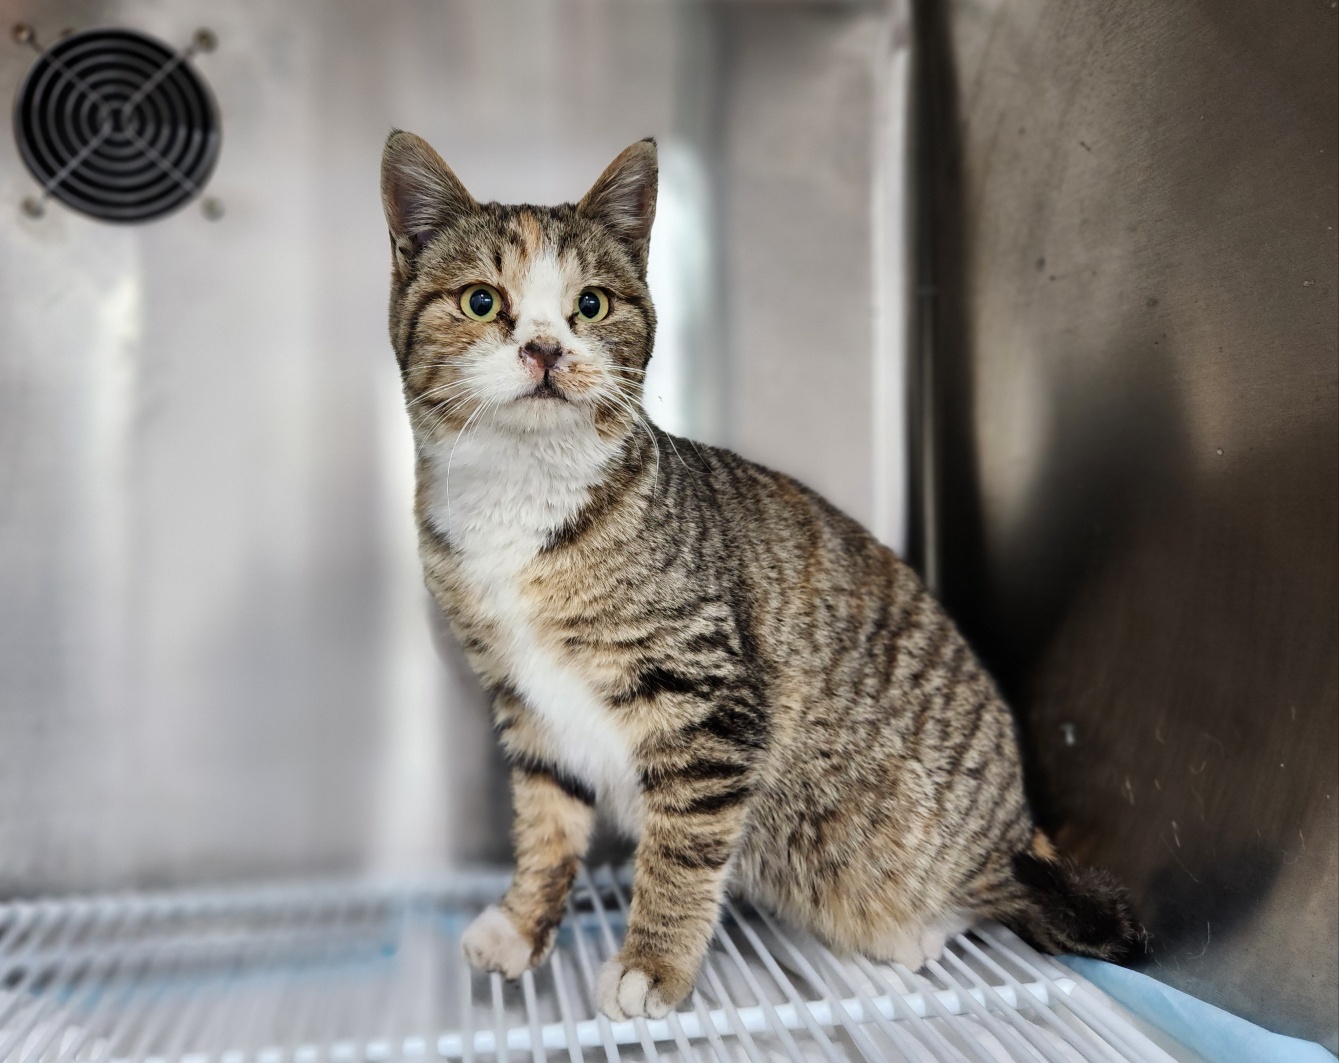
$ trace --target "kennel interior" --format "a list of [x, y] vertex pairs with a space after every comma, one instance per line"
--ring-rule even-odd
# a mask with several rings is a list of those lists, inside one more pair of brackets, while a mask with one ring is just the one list
[[[618, 938], [628, 885], [617, 866], [591, 865], [551, 963], [513, 987], [463, 971], [456, 946], [462, 918], [496, 893], [508, 851], [506, 787], [480, 695], [421, 589], [410, 517], [410, 447], [384, 324], [388, 254], [375, 185], [380, 142], [393, 125], [428, 136], [482, 199], [573, 199], [626, 143], [654, 133], [663, 153], [651, 279], [662, 321], [647, 407], [665, 427], [730, 447], [801, 477], [909, 555], [944, 598], [1019, 710], [1037, 807], [1066, 846], [1129, 882], [1152, 934], [1148, 973], [1266, 1027], [1336, 1048], [1338, 581], [1336, 567], [1336, 23], [1333, 5], [1125, 3], [1078, 9], [1025, 0], [882, 3], [177, 3], [1, 2], [0, 90], [14, 100], [13, 135], [0, 140], [0, 1061], [309, 1062], [403, 1058], [1120, 1059], [1195, 1058], [1067, 968], [991, 928], [958, 940], [938, 968], [918, 975], [845, 959], [742, 905], [727, 910], [713, 955], [690, 1005], [665, 1023], [607, 1024], [590, 1009], [590, 974]], [[155, 115], [111, 129], [71, 76]], [[95, 162], [113, 177], [77, 187], [74, 177]], [[152, 139], [186, 122], [196, 140]]]

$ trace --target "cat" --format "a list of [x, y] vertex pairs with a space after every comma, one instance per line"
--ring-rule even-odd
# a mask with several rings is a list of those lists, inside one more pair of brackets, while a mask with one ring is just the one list
[[990, 677], [914, 572], [855, 522], [796, 481], [723, 450], [671, 437], [645, 419], [640, 395], [657, 323], [645, 276], [659, 171], [653, 139], [623, 150], [579, 203], [545, 207], [477, 202], [427, 141], [396, 130], [385, 143], [380, 184], [393, 255], [389, 327], [417, 449], [415, 506], [424, 576], [492, 700], [494, 727], [511, 768], [516, 868], [509, 890], [470, 925], [462, 943], [470, 964], [513, 978], [547, 958], [599, 808], [637, 844], [626, 940], [600, 973], [595, 1002], [609, 1018], [661, 1017], [691, 991], [728, 888], [806, 928], [836, 949], [917, 967], [941, 954], [947, 937], [983, 918], [999, 919], [1039, 948], [1121, 960], [1139, 936], [1122, 889], [1103, 872], [1074, 865], [1035, 826], [1025, 798], [1013, 720]]

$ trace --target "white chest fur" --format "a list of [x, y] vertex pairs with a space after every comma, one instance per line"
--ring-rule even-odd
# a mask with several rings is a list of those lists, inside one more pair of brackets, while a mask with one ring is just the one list
[[621, 829], [635, 835], [640, 826], [640, 790], [626, 739], [605, 704], [578, 669], [560, 660], [537, 628], [518, 581], [522, 570], [535, 558], [551, 533], [578, 515], [612, 454], [593, 433], [520, 435], [483, 429], [470, 432], [456, 444], [445, 444], [430, 453], [435, 482], [431, 485], [430, 519], [460, 552], [464, 570], [504, 642], [498, 649], [506, 663], [513, 685], [544, 724], [554, 761], [595, 789], [601, 806]]

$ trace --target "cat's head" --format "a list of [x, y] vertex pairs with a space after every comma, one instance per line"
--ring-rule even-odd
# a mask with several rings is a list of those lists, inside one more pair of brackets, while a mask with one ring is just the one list
[[579, 203], [545, 207], [477, 202], [428, 142], [399, 130], [388, 138], [382, 159], [381, 188], [393, 255], [390, 329], [416, 434], [423, 441], [446, 439], [474, 420], [498, 429], [526, 432], [593, 426], [607, 439], [630, 432], [640, 409], [643, 376], [653, 345], [655, 318], [646, 283], [647, 254], [657, 191], [657, 155], [654, 140], [643, 140], [622, 151]]

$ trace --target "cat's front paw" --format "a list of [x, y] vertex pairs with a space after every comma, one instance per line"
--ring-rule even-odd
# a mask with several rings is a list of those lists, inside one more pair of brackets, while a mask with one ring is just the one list
[[515, 979], [532, 966], [533, 946], [498, 906], [494, 905], [487, 908], [470, 923], [462, 938], [462, 949], [469, 964], [479, 970], [500, 972], [507, 979]]
[[597, 986], [597, 1002], [602, 1012], [614, 1021], [640, 1017], [661, 1018], [692, 989], [693, 975], [658, 965], [640, 965], [634, 961], [626, 963], [621, 955], [608, 960], [600, 974]]

